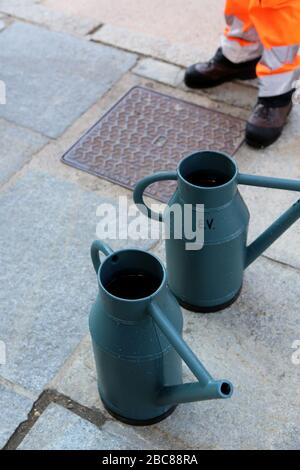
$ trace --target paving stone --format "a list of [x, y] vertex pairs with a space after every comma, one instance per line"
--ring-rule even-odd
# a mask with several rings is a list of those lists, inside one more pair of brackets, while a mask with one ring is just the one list
[[23, 127], [17, 126], [2, 119], [0, 119], [0, 133], [1, 149], [0, 172], [0, 184], [4, 183], [28, 161], [32, 155], [40, 149], [47, 143], [47, 139], [39, 134]]
[[[230, 308], [216, 314], [201, 315], [183, 310], [184, 318], [184, 335], [185, 339], [215, 378], [226, 378], [232, 381], [235, 387], [234, 396], [229, 400], [222, 400], [181, 405], [168, 419], [150, 428], [137, 428], [137, 433], [143, 438], [157, 444], [173, 446], [178, 448], [215, 449], [294, 449], [300, 447], [300, 399], [299, 392], [300, 366], [294, 365], [291, 360], [293, 350], [292, 345], [295, 340], [300, 338], [300, 313], [298, 307], [300, 292], [300, 273], [296, 270], [281, 265], [275, 262], [262, 258], [246, 271], [243, 291], [238, 301]], [[62, 369], [54, 382], [59, 391], [88, 406], [98, 408], [108, 416], [104, 410], [97, 393], [96, 376], [90, 340], [86, 337], [74, 354], [71, 361]], [[194, 380], [192, 375], [184, 366], [184, 381]], [[154, 251], [163, 259], [165, 250], [161, 247]]]
[[[67, 127], [96, 101], [134, 64], [136, 59], [134, 55], [116, 50], [106, 46], [100, 46], [84, 40], [63, 33], [51, 32], [40, 27], [21, 23], [14, 23], [0, 35], [0, 64], [2, 79], [7, 83], [7, 105], [0, 108], [0, 117], [4, 117], [11, 121], [37, 131], [54, 138], [62, 134]], [[22, 73], [18, 72], [22, 63]]]
[[[18, 426], [19, 424], [27, 419], [27, 416], [32, 407], [33, 403], [30, 399], [22, 396], [18, 394], [14, 391], [0, 384], [0, 412], [1, 416], [0, 435], [0, 448], [2, 448]], [[1, 366], [0, 367], [0, 374], [1, 372]]]
[[[229, 83], [210, 89], [192, 91], [193, 95], [204, 95], [215, 100], [229, 104], [233, 106], [237, 106], [241, 108], [252, 109], [257, 99], [257, 88], [256, 81], [249, 80], [248, 83], [236, 81], [233, 83]], [[140, 76], [154, 80], [171, 86], [178, 87], [182, 90], [192, 92], [189, 88], [184, 85], [184, 70], [180, 67], [150, 58], [145, 58], [140, 60], [134, 68], [133, 72]]]
[[[212, 99], [228, 104], [242, 108], [244, 108], [250, 111], [256, 103], [258, 94], [257, 87], [247, 84], [236, 81], [235, 82], [222, 84], [222, 85], [209, 89], [197, 90], [193, 90], [193, 94], [199, 94], [207, 96]], [[189, 90], [182, 81], [179, 85], [185, 90]]]
[[81, 17], [66, 14], [61, 12], [49, 9], [43, 5], [30, 1], [24, 2], [24, 0], [1, 0], [0, 7], [1, 11], [17, 18], [26, 20], [38, 24], [45, 25], [53, 30], [82, 35], [85, 35], [98, 26], [100, 26], [100, 21], [96, 18], [80, 16]]
[[50, 384], [50, 388], [58, 390], [61, 393], [72, 398], [75, 401], [83, 405], [91, 408], [96, 407], [104, 410], [100, 401], [96, 380], [97, 381], [94, 359], [92, 352], [92, 346], [90, 336], [88, 333], [73, 354], [69, 357], [67, 361]]
[[173, 86], [177, 86], [182, 82], [184, 71], [179, 67], [156, 60], [150, 58], [146, 58], [140, 60], [136, 66], [134, 67], [133, 72], [141, 76], [154, 80]]
[[[4, 314], [1, 318], [1, 339], [6, 342], [8, 361], [1, 369], [1, 376], [34, 391], [40, 391], [52, 378], [76, 346], [87, 332], [87, 323], [88, 313], [97, 291], [96, 279], [90, 259], [89, 251], [92, 240], [96, 238], [96, 227], [100, 220], [95, 211], [101, 203], [116, 204], [116, 200], [100, 197], [91, 192], [83, 190], [78, 185], [36, 172], [32, 172], [27, 174], [12, 187], [0, 195], [0, 217], [2, 228], [0, 234], [0, 278], [1, 282], [0, 299], [0, 309]], [[122, 241], [110, 242], [112, 248], [134, 246], [149, 248], [155, 241]]]
[[151, 444], [139, 436], [134, 429], [115, 422], [107, 422], [100, 428], [58, 405], [51, 404], [42, 415], [20, 445], [18, 449], [23, 450], [123, 450], [131, 450], [152, 449]]
[[98, 41], [128, 50], [153, 57], [159, 59], [181, 66], [187, 66], [200, 60], [199, 57], [204, 57], [205, 52], [201, 47], [197, 48], [181, 44], [172, 43], [163, 38], [159, 38], [144, 34], [140, 32], [136, 32], [123, 28], [108, 24], [105, 24], [100, 30], [96, 32], [91, 36], [94, 41]]
[[160, 38], [165, 38], [171, 43], [186, 43], [188, 47], [201, 45], [209, 54], [214, 52], [219, 42], [219, 37], [224, 27], [223, 4], [218, 0], [189, 0], [188, 3], [184, 0], [141, 0], [126, 0], [126, 2], [118, 0], [84, 0], [43, 0], [44, 4], [51, 8], [66, 12], [73, 15], [95, 17], [105, 24], [109, 23], [133, 31], [148, 34]]

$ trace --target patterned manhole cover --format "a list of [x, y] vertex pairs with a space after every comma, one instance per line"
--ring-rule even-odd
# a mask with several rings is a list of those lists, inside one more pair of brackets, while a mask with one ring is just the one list
[[[178, 162], [187, 154], [196, 150], [205, 149], [212, 149], [234, 154], [241, 144], [243, 140], [245, 124], [243, 120], [195, 105], [173, 97], [156, 92], [152, 90], [137, 86], [133, 88], [114, 105], [62, 158], [63, 162], [80, 169], [104, 178], [127, 188], [133, 189], [138, 180], [157, 171], [172, 170], [176, 168]], [[166, 202], [174, 191], [175, 182], [163, 182], [153, 184], [149, 189], [147, 194]]]

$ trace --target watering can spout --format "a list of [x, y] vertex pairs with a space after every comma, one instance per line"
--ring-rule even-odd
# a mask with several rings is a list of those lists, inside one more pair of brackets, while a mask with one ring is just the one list
[[[294, 223], [300, 218], [300, 200], [298, 200], [276, 220], [255, 240], [247, 247], [245, 265], [246, 268], [254, 261], [271, 245]], [[243, 174], [238, 174], [238, 180], [239, 184], [261, 187], [273, 188], [278, 189], [296, 191], [300, 191], [300, 180], [293, 180], [277, 178]]]
[[228, 380], [214, 380], [197, 357], [185, 342], [174, 327], [166, 317], [162, 314], [160, 310], [154, 302], [152, 302], [149, 309], [150, 314], [157, 325], [183, 360], [188, 366], [199, 382], [174, 385], [168, 386], [164, 386], [159, 392], [156, 400], [159, 405], [167, 405], [214, 399], [221, 399], [230, 398], [233, 392], [233, 386]]
[[277, 219], [273, 223], [270, 227], [269, 227], [255, 240], [247, 247], [246, 256], [246, 262], [245, 267], [247, 267], [254, 261], [271, 245], [294, 223], [300, 218], [300, 200], [298, 200], [286, 211]]
[[200, 383], [190, 383], [164, 387], [160, 393], [157, 399], [158, 404], [164, 405], [169, 404], [175, 405], [175, 404], [216, 399], [225, 399], [230, 398], [233, 392], [233, 385], [228, 381], [216, 380], [212, 380], [205, 385], [201, 385]]
[[285, 212], [267, 229], [253, 242], [247, 247], [246, 256], [246, 268], [259, 256], [274, 242], [295, 222], [300, 218], [300, 200], [295, 203]]

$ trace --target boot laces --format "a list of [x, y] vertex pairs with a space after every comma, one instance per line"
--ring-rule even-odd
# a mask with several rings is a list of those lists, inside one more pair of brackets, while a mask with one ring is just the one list
[[268, 106], [262, 105], [264, 104], [259, 103], [256, 108], [254, 113], [256, 117], [257, 116], [261, 117], [264, 119], [268, 120], [271, 116], [272, 108]]

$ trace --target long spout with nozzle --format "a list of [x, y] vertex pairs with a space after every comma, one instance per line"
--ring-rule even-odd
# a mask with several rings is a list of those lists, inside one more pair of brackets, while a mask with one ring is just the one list
[[[298, 200], [276, 220], [255, 240], [247, 247], [245, 266], [246, 268], [254, 261], [273, 243], [294, 223], [300, 218], [300, 200]], [[238, 174], [238, 184], [279, 189], [285, 190], [298, 191], [300, 192], [300, 180], [285, 179], [261, 176], [242, 174]]]
[[168, 386], [164, 386], [157, 397], [157, 404], [174, 404], [214, 399], [221, 399], [230, 398], [233, 392], [233, 385], [228, 381], [215, 381], [212, 377], [189, 347], [181, 337], [170, 321], [166, 318], [154, 302], [150, 304], [149, 312], [153, 319], [174, 348], [188, 366], [198, 380], [198, 382]]

